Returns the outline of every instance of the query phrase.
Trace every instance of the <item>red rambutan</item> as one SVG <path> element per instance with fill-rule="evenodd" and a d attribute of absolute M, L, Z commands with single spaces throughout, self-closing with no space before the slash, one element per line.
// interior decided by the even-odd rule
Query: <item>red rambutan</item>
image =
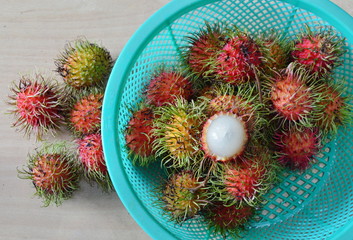
<path fill-rule="evenodd" d="M 299 36 L 295 44 L 294 49 L 291 54 L 294 59 L 294 61 L 305 67 L 307 69 L 312 73 L 321 76 L 324 74 L 331 72 L 334 67 L 340 65 L 340 57 L 346 52 L 343 48 L 344 44 L 344 40 L 331 30 L 323 30 L 314 34 L 307 25 L 306 32 Z"/>
<path fill-rule="evenodd" d="M 142 106 L 142 108 L 134 112 L 129 122 L 126 130 L 125 137 L 126 143 L 129 150 L 129 155 L 132 159 L 133 163 L 141 166 L 145 166 L 154 160 L 153 153 L 154 155 L 154 151 L 152 147 L 152 144 L 155 139 L 152 133 L 153 131 L 153 120 L 155 119 L 155 115 L 151 107 Z"/>
<path fill-rule="evenodd" d="M 314 160 L 314 156 L 319 150 L 320 139 L 317 131 L 313 129 L 309 128 L 301 128 L 299 129 L 295 128 L 291 128 L 293 129 L 283 130 L 275 135 L 275 143 L 278 149 L 278 160 L 281 164 L 290 168 L 294 170 L 304 170 L 308 168 Z"/>
<path fill-rule="evenodd" d="M 236 85 L 243 83 L 248 82 L 254 79 L 256 74 L 256 69 L 262 66 L 263 61 L 262 60 L 263 57 L 258 44 L 247 34 L 238 32 L 235 36 L 231 36 L 227 41 L 223 47 L 223 48 L 218 54 L 213 66 L 215 72 L 220 80 Z"/>
<path fill-rule="evenodd" d="M 72 105 L 68 120 L 71 128 L 75 135 L 80 135 L 93 133 L 99 131 L 101 124 L 101 114 L 102 108 L 103 94 L 99 92 L 93 93 L 86 93 L 76 98 Z"/>
<path fill-rule="evenodd" d="M 88 180 L 92 180 L 98 183 L 104 190 L 108 191 L 112 189 L 112 184 L 108 174 L 107 168 L 104 157 L 103 150 L 101 135 L 100 133 L 94 133 L 86 135 L 77 141 L 78 147 L 78 153 L 79 159 L 83 166 L 85 171 L 85 175 Z"/>
<path fill-rule="evenodd" d="M 45 145 L 34 154 L 29 156 L 29 161 L 26 170 L 19 171 L 19 177 L 25 179 L 31 179 L 36 189 L 36 193 L 35 194 L 43 199 L 44 206 L 48 206 L 50 203 L 54 203 L 59 206 L 63 200 L 70 198 L 73 192 L 77 189 L 79 185 L 80 171 L 76 163 L 76 157 L 63 142 L 50 145 Z"/>
<path fill-rule="evenodd" d="M 27 76 L 22 76 L 18 85 L 12 88 L 12 95 L 8 97 L 12 100 L 8 103 L 14 106 L 14 109 L 10 112 L 15 114 L 17 119 L 13 126 L 14 127 L 20 127 L 20 130 L 24 130 L 26 135 L 35 134 L 37 139 L 41 139 L 44 134 L 49 132 L 53 133 L 53 130 L 58 129 L 63 122 L 64 118 L 63 116 L 64 104 L 62 100 L 64 94 L 61 91 L 57 83 L 53 81 L 48 81 L 40 74 L 35 74 L 34 78 Z"/>
<path fill-rule="evenodd" d="M 193 94 L 192 84 L 188 78 L 184 77 L 181 73 L 174 71 L 166 71 L 162 70 L 156 74 L 152 77 L 148 86 L 146 94 L 147 100 L 148 103 L 155 106 L 162 106 L 168 103 L 173 103 L 178 96 L 187 100 L 190 100 Z"/>
<path fill-rule="evenodd" d="M 220 234 L 225 237 L 225 236 L 230 235 L 234 237 L 238 237 L 241 230 L 249 220 L 253 216 L 255 211 L 254 207 L 249 206 L 245 205 L 240 207 L 234 205 L 228 206 L 222 202 L 218 202 L 211 205 L 211 204 L 207 207 L 203 214 L 207 223 L 211 230 L 216 234 Z"/>

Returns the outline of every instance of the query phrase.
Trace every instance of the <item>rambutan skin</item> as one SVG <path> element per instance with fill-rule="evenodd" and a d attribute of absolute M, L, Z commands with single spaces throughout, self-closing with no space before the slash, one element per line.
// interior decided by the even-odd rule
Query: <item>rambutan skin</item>
<path fill-rule="evenodd" d="M 152 144 L 156 137 L 152 135 L 153 127 L 153 121 L 156 117 L 154 113 L 152 108 L 148 107 L 142 107 L 141 109 L 134 112 L 128 124 L 126 131 L 125 138 L 127 146 L 132 154 L 139 156 L 138 160 L 134 161 L 135 164 L 146 165 L 142 159 L 151 156 L 155 153 L 152 147 Z"/>
<path fill-rule="evenodd" d="M 224 79 L 224 81 L 235 85 L 251 81 L 251 80 L 255 79 L 255 69 L 261 67 L 262 63 L 262 55 L 259 47 L 254 40 L 245 34 L 240 34 L 230 38 L 219 53 L 215 61 L 214 66 L 214 71 L 218 74 L 219 78 Z"/>
<path fill-rule="evenodd" d="M 317 154 L 320 148 L 320 138 L 317 130 L 309 128 L 301 128 L 299 129 L 293 128 L 291 129 L 283 130 L 275 134 L 275 143 L 277 147 L 278 155 L 278 162 L 287 167 L 294 170 L 305 170 L 311 166 L 311 164 L 314 160 L 314 155 Z"/>
<path fill-rule="evenodd" d="M 30 136 L 31 134 L 35 135 L 38 140 L 42 139 L 43 135 L 49 132 L 53 133 L 53 131 L 58 129 L 64 122 L 64 115 L 65 105 L 63 101 L 64 93 L 57 83 L 54 81 L 46 80 L 42 74 L 36 74 L 33 78 L 29 76 L 22 76 L 17 86 L 15 84 L 11 90 L 13 94 L 9 96 L 10 100 L 9 104 L 15 107 L 11 112 L 17 119 L 13 126 L 14 127 L 20 127 L 20 130 L 24 130 L 26 135 Z"/>
<path fill-rule="evenodd" d="M 69 124 L 73 133 L 76 135 L 90 134 L 96 132 L 100 129 L 101 123 L 101 116 L 102 108 L 103 94 L 99 93 L 94 93 L 86 95 L 80 97 L 75 101 L 69 114 Z"/>
<path fill-rule="evenodd" d="M 192 98 L 193 92 L 191 81 L 187 78 L 183 76 L 178 72 L 174 71 L 165 71 L 161 71 L 152 77 L 146 91 L 147 102 L 152 105 L 157 106 L 163 106 L 169 103 L 173 103 L 177 97 L 180 97 L 189 100 Z"/>

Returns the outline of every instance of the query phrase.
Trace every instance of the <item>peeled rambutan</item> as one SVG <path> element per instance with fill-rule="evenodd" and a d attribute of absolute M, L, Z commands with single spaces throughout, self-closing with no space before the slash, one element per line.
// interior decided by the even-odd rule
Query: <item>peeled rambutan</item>
<path fill-rule="evenodd" d="M 155 106 L 162 106 L 174 102 L 176 98 L 183 98 L 187 100 L 190 100 L 193 94 L 192 84 L 189 79 L 185 77 L 180 73 L 176 71 L 171 71 L 161 70 L 152 77 L 147 88 L 146 95 L 148 103 Z"/>
<path fill-rule="evenodd" d="M 274 110 L 278 117 L 291 124 L 308 126 L 312 125 L 313 119 L 315 118 L 314 114 L 319 106 L 315 103 L 320 99 L 314 85 L 309 85 L 306 83 L 311 81 L 310 77 L 304 69 L 294 69 L 295 65 L 291 64 L 286 69 L 277 74 L 271 83 L 270 90 L 270 97 Z"/>
<path fill-rule="evenodd" d="M 154 121 L 155 126 L 154 135 L 156 139 L 154 142 L 154 148 L 156 152 L 156 155 L 162 157 L 162 161 L 166 167 L 183 168 L 191 166 L 197 162 L 202 158 L 202 152 L 200 148 L 200 144 L 199 139 L 201 131 L 201 125 L 205 117 L 202 105 L 197 105 L 194 101 L 188 102 L 184 99 L 177 99 L 174 104 L 169 104 L 157 110 L 156 113 L 161 116 Z"/>
<path fill-rule="evenodd" d="M 212 59 L 216 57 L 217 52 L 222 49 L 225 39 L 221 24 L 217 23 L 212 25 L 206 22 L 205 29 L 201 29 L 188 38 L 189 45 L 186 49 L 184 56 L 186 63 L 190 72 L 198 77 L 205 77 L 212 76 L 212 72 L 210 67 L 210 63 Z"/>
<path fill-rule="evenodd" d="M 223 202 L 216 202 L 208 205 L 203 213 L 203 215 L 211 231 L 216 234 L 220 234 L 225 237 L 229 235 L 236 238 L 238 237 L 241 231 L 252 216 L 254 215 L 255 211 L 254 207 L 246 205 L 242 206 L 231 205 L 229 206 Z"/>
<path fill-rule="evenodd" d="M 153 131 L 153 122 L 156 117 L 152 108 L 147 106 L 141 106 L 139 110 L 133 112 L 133 114 L 127 126 L 125 136 L 126 143 L 129 151 L 129 156 L 132 160 L 133 164 L 143 166 L 147 166 L 150 162 L 154 161 L 154 151 L 152 145 L 155 138 L 152 133 Z"/>
<path fill-rule="evenodd" d="M 275 143 L 277 147 L 278 155 L 278 160 L 281 164 L 294 170 L 304 170 L 310 167 L 311 164 L 314 160 L 314 155 L 319 152 L 320 144 L 320 138 L 317 131 L 313 129 L 309 128 L 291 128 L 289 129 L 281 131 L 275 134 Z"/>
<path fill-rule="evenodd" d="M 313 74 L 320 76 L 330 72 L 337 66 L 341 63 L 340 57 L 345 53 L 344 46 L 344 40 L 330 29 L 324 29 L 318 32 L 314 32 L 307 26 L 305 32 L 299 36 L 295 44 L 294 49 L 291 54 L 295 62 L 296 62 L 303 66 Z"/>
<path fill-rule="evenodd" d="M 107 168 L 104 157 L 103 150 L 101 135 L 100 133 L 92 133 L 94 134 L 89 134 L 76 141 L 78 146 L 78 157 L 83 166 L 85 175 L 88 180 L 96 182 L 104 189 L 102 190 L 108 191 L 112 190 L 113 186 L 108 174 Z"/>
<path fill-rule="evenodd" d="M 66 45 L 64 52 L 61 54 L 60 58 L 55 61 L 57 68 L 57 72 L 62 76 L 66 84 L 76 89 L 79 89 L 85 87 L 89 87 L 95 85 L 99 86 L 104 85 L 111 71 L 113 63 L 112 58 L 108 50 L 103 47 L 96 44 L 88 41 L 84 39 L 80 39 Z"/>
<path fill-rule="evenodd" d="M 59 128 L 64 121 L 64 117 L 63 114 L 65 107 L 63 100 L 64 94 L 55 80 L 46 80 L 42 74 L 35 74 L 34 77 L 26 76 L 22 76 L 18 84 L 13 86 L 11 90 L 13 94 L 9 96 L 10 100 L 9 104 L 13 105 L 14 109 L 11 111 L 17 119 L 13 126 L 14 127 L 20 127 L 20 130 L 24 130 L 26 135 L 35 134 L 37 139 L 41 139 L 43 135 L 49 132 L 53 133 L 57 129 Z"/>
<path fill-rule="evenodd" d="M 103 98 L 103 94 L 99 91 L 91 91 L 91 92 L 80 94 L 80 96 L 74 98 L 71 108 L 68 119 L 69 125 L 72 131 L 75 135 L 79 135 L 88 134 L 96 132 L 100 129 L 101 123 L 101 115 Z"/>
<path fill-rule="evenodd" d="M 169 177 L 166 183 L 163 187 L 161 199 L 163 203 L 163 208 L 168 214 L 172 220 L 178 223 L 182 223 L 187 220 L 194 217 L 197 214 L 208 204 L 207 200 L 208 196 L 206 189 L 202 185 L 201 181 L 192 171 L 183 170 L 183 171 L 175 173 Z"/>
<path fill-rule="evenodd" d="M 320 87 L 319 91 L 321 95 L 320 101 L 316 104 L 322 106 L 323 106 L 323 110 L 318 113 L 316 118 L 315 124 L 319 129 L 325 133 L 334 132 L 332 133 L 337 133 L 338 127 L 348 125 L 352 123 L 352 118 L 353 106 L 349 102 L 348 97 L 342 95 L 345 91 L 342 83 L 323 83 Z"/>
<path fill-rule="evenodd" d="M 256 75 L 256 70 L 262 66 L 263 62 L 263 58 L 262 53 L 258 44 L 248 34 L 237 31 L 236 34 L 232 34 L 224 45 L 222 50 L 218 53 L 217 57 L 212 64 L 212 69 L 217 74 L 217 78 L 222 81 L 230 83 L 234 85 L 238 85 L 255 79 Z"/>
<path fill-rule="evenodd" d="M 241 156 L 244 151 L 249 138 L 248 133 L 245 122 L 239 117 L 237 115 L 230 112 L 219 112 L 211 117 L 207 120 L 203 127 L 201 140 L 202 144 L 202 148 L 206 156 L 216 161 L 222 161 L 222 162 L 236 159 L 237 157 Z"/>
<path fill-rule="evenodd" d="M 71 197 L 73 192 L 79 187 L 80 171 L 76 163 L 76 158 L 75 156 L 65 143 L 57 143 L 49 145 L 45 145 L 39 150 L 37 150 L 35 154 L 29 156 L 29 160 L 26 168 L 28 169 L 19 170 L 19 177 L 23 179 L 28 179 L 32 180 L 36 190 L 35 196 L 36 195 L 43 199 L 44 206 L 48 206 L 52 203 L 59 205 L 65 200 Z"/>

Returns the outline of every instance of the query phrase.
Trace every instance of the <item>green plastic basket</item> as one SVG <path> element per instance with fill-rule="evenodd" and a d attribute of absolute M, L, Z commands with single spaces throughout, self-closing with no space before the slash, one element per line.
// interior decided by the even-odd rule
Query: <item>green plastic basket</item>
<path fill-rule="evenodd" d="M 334 71 L 338 78 L 344 77 L 347 81 L 348 86 L 347 94 L 352 94 L 353 88 L 353 18 L 334 4 L 326 0 L 174 0 L 158 11 L 142 25 L 126 45 L 114 67 L 107 86 L 104 100 L 102 122 L 103 145 L 109 172 L 115 188 L 121 200 L 129 212 L 145 231 L 155 239 L 167 240 L 172 239 L 224 239 L 220 236 L 212 235 L 200 218 L 191 219 L 181 226 L 169 221 L 163 212 L 155 206 L 155 198 L 152 194 L 153 190 L 162 180 L 163 172 L 158 164 L 148 168 L 136 168 L 127 157 L 123 132 L 131 115 L 127 107 L 138 103 L 150 73 L 161 64 L 178 65 L 180 49 L 187 44 L 186 36 L 203 26 L 205 21 L 214 22 L 219 20 L 234 23 L 241 28 L 254 33 L 275 28 L 290 36 L 296 35 L 306 24 L 313 29 L 317 26 L 332 26 L 336 33 L 347 39 L 347 52 L 343 58 L 344 64 Z M 319 239 L 336 239 L 353 240 L 353 159 L 352 128 L 339 129 L 339 135 L 330 141 L 316 157 L 318 161 L 314 166 L 303 173 L 292 172 L 281 175 L 281 181 L 265 197 L 266 202 L 253 221 L 249 230 L 244 232 L 244 239 L 286 239 L 290 240 Z"/>

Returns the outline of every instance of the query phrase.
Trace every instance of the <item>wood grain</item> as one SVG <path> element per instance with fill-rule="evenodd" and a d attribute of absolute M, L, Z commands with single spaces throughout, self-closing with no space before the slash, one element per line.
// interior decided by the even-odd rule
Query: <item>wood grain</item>
<path fill-rule="evenodd" d="M 32 151 L 38 144 L 33 139 L 29 140 L 9 126 L 13 120 L 11 116 L 6 114 L 8 107 L 5 103 L 11 83 L 18 81 L 20 74 L 32 73 L 35 69 L 39 71 L 54 75 L 54 61 L 67 42 L 75 39 L 80 36 L 84 36 L 91 41 L 98 42 L 110 50 L 115 59 L 123 47 L 131 36 L 142 23 L 159 8 L 166 4 L 170 0 L 79 0 L 47 1 L 42 0 L 12 1 L 0 0 L 1 11 L 0 16 L 0 106 L 1 111 L 0 126 L 1 139 L 0 148 L 0 240 L 52 240 L 61 239 L 110 240 L 151 239 L 135 222 L 125 209 L 116 194 L 104 194 L 99 189 L 83 184 L 80 190 L 69 200 L 59 207 L 51 206 L 47 208 L 42 208 L 40 199 L 32 196 L 34 190 L 30 182 L 18 179 L 16 168 L 22 166 L 26 161 L 27 153 Z M 333 0 L 349 13 L 353 15 L 353 0 Z"/>

